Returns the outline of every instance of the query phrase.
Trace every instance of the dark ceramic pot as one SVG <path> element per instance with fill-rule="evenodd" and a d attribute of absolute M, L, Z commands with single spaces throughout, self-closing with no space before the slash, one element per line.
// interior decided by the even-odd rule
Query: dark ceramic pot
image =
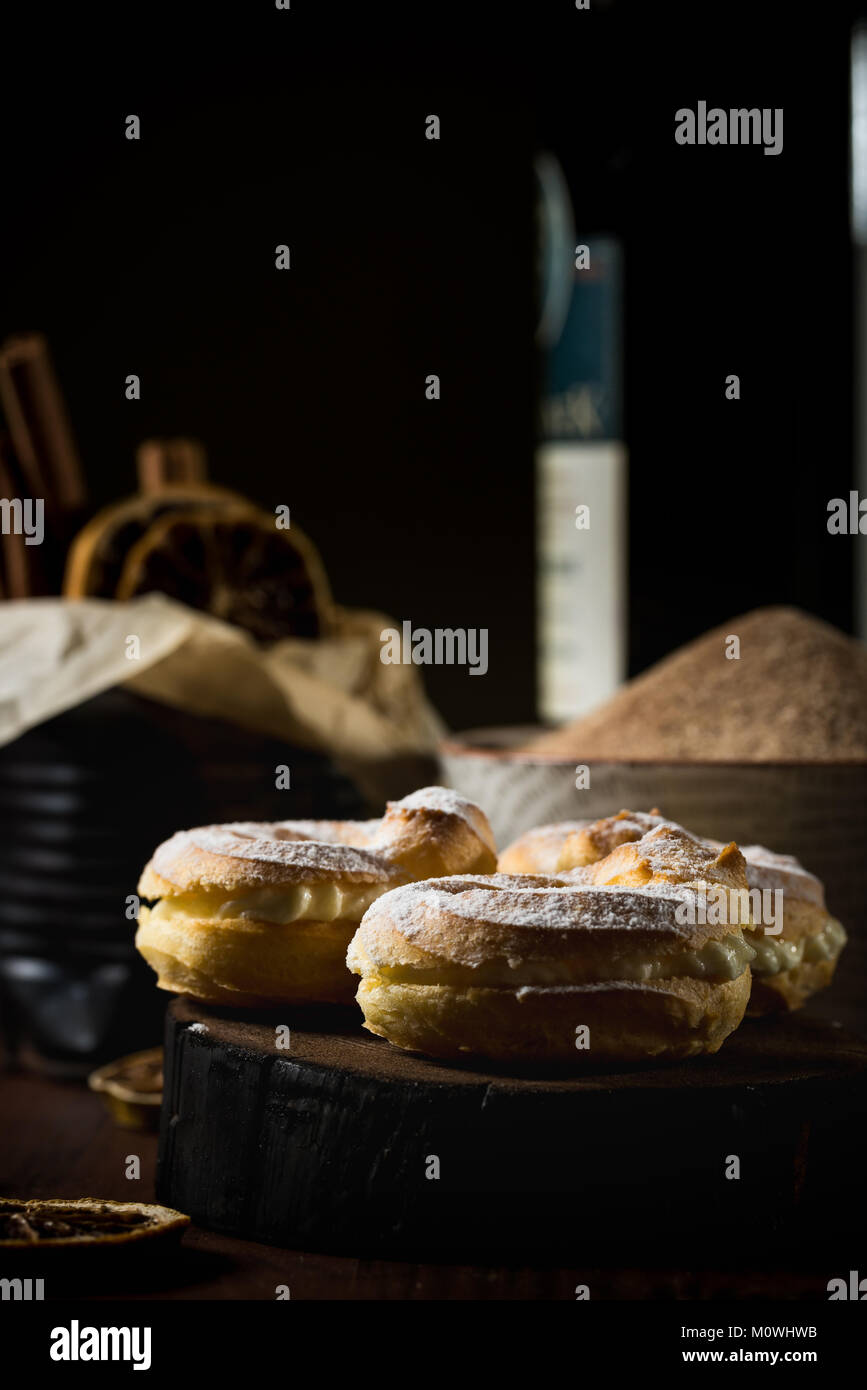
<path fill-rule="evenodd" d="M 367 813 L 360 793 L 326 756 L 292 747 L 223 722 L 198 718 L 121 690 L 111 690 L 35 728 L 0 750 L 0 1013 L 7 1050 L 17 1059 L 58 1073 L 79 1074 L 101 1060 L 159 1041 L 166 997 L 154 988 L 154 976 L 133 950 L 135 923 L 126 916 L 128 896 L 135 893 L 139 872 L 155 846 L 179 828 L 226 821 L 324 817 L 354 818 Z M 276 766 L 290 767 L 291 789 L 276 789 Z"/>

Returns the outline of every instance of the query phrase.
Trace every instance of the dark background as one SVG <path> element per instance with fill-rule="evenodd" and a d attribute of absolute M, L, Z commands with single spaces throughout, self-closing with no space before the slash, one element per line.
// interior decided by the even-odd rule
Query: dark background
<path fill-rule="evenodd" d="M 626 431 L 630 454 L 630 667 L 633 672 L 715 623 L 762 603 L 794 602 L 852 630 L 851 542 L 826 533 L 827 501 L 852 484 L 852 270 L 848 223 L 848 38 L 855 5 L 640 5 L 594 0 L 587 14 L 567 0 L 532 7 L 366 6 L 295 0 L 287 13 L 265 0 L 238 6 L 49 7 L 7 29 L 0 100 L 5 134 L 0 333 L 39 328 L 49 335 L 96 506 L 134 489 L 134 447 L 144 436 L 190 433 L 206 442 L 212 478 L 248 491 L 269 506 L 284 502 L 320 547 L 338 599 L 427 626 L 488 627 L 491 676 L 479 682 L 459 668 L 429 668 L 428 689 L 452 726 L 527 720 L 534 710 L 533 451 L 537 367 L 533 346 L 532 152 L 553 147 L 568 171 L 580 231 L 619 233 L 626 248 Z M 703 100 L 723 106 L 785 107 L 784 153 L 772 159 L 756 148 L 681 148 L 674 143 L 674 112 Z M 143 121 L 139 144 L 124 139 L 124 117 L 134 111 Z M 274 270 L 274 247 L 291 245 L 292 271 Z M 442 401 L 424 400 L 424 377 L 441 375 Z M 124 377 L 141 375 L 142 401 L 124 399 Z M 423 138 L 428 112 L 442 118 L 440 143 Z M 724 400 L 725 376 L 740 375 L 742 400 Z"/>

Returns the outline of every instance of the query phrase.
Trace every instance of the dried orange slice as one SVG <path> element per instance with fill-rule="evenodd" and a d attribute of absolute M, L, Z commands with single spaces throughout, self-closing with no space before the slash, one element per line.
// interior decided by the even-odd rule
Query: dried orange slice
<path fill-rule="evenodd" d="M 64 596 L 71 598 L 97 597 L 114 598 L 124 562 L 131 546 L 142 537 L 152 522 L 171 512 L 192 506 L 209 507 L 244 504 L 243 496 L 228 489 L 204 483 L 165 484 L 158 492 L 140 493 L 108 506 L 97 513 L 75 538 L 69 552 L 63 586 Z"/>
<path fill-rule="evenodd" d="M 154 521 L 128 551 L 116 589 L 118 600 L 157 590 L 244 629 L 262 643 L 288 637 L 316 638 L 324 633 L 331 623 L 331 600 L 327 578 L 316 548 L 295 526 L 285 530 L 277 527 L 275 516 L 246 504 L 215 507 L 195 506 L 169 512 Z"/>
<path fill-rule="evenodd" d="M 75 1249 L 124 1246 L 178 1237 L 189 1224 L 189 1218 L 181 1213 L 159 1205 L 135 1202 L 121 1202 L 84 1198 L 72 1200 L 59 1199 L 31 1200 L 0 1199 L 0 1251 Z"/>
<path fill-rule="evenodd" d="M 142 1129 L 155 1128 L 158 1124 L 163 1084 L 163 1048 L 157 1047 L 123 1057 L 92 1072 L 88 1079 L 89 1088 L 100 1095 L 117 1124 L 125 1128 Z"/>

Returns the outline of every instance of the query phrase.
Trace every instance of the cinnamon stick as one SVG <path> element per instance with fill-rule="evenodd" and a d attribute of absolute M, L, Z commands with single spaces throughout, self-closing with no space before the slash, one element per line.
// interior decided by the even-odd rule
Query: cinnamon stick
<path fill-rule="evenodd" d="M 30 496 L 43 498 L 48 511 L 71 512 L 82 508 L 86 494 L 84 477 L 63 398 L 43 334 L 32 333 L 8 339 L 0 349 L 0 400 L 14 451 Z"/>
<path fill-rule="evenodd" d="M 2 583 L 0 593 L 4 597 L 12 599 L 29 597 L 40 588 L 36 571 L 38 561 L 33 553 L 33 548 L 26 545 L 24 535 L 10 529 L 0 534 L 0 553 L 2 557 Z M 0 498 L 9 500 L 20 498 L 22 490 L 13 470 L 4 442 L 0 439 Z"/>

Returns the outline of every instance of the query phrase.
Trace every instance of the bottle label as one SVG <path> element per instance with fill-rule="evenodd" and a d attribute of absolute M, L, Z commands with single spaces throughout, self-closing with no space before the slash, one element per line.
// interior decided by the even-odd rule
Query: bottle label
<path fill-rule="evenodd" d="M 620 685 L 625 676 L 626 450 L 620 442 L 607 441 L 544 443 L 537 450 L 538 661 L 539 705 L 542 718 L 553 723 L 572 719 L 600 704 Z"/>

